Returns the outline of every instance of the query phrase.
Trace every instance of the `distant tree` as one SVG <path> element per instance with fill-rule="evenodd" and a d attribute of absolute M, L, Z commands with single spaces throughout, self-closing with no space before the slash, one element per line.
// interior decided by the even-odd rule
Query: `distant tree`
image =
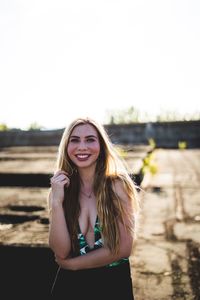
<path fill-rule="evenodd" d="M 146 111 L 142 111 L 132 106 L 131 107 L 123 109 L 117 110 L 111 110 L 107 111 L 107 113 L 105 123 L 110 124 L 128 124 L 138 122 L 153 122 L 180 121 L 185 121 L 200 120 L 200 111 L 198 111 L 194 113 L 190 113 L 184 114 L 174 110 L 161 110 L 159 114 L 157 115 L 152 115 L 148 112 Z"/>
<path fill-rule="evenodd" d="M 8 126 L 4 123 L 0 123 L 0 131 L 8 131 L 9 130 Z"/>
<path fill-rule="evenodd" d="M 190 113 L 181 113 L 177 111 L 171 110 L 162 110 L 158 116 L 157 114 L 156 120 L 157 122 L 174 121 L 185 121 L 200 120 L 200 112 Z"/>
<path fill-rule="evenodd" d="M 38 130 L 40 130 L 44 127 L 40 125 L 36 122 L 34 122 L 30 124 L 28 128 L 29 131 Z"/>
<path fill-rule="evenodd" d="M 137 122 L 141 121 L 140 120 L 140 115 L 139 110 L 138 110 L 132 106 L 130 107 L 125 109 L 108 111 L 108 115 L 107 116 L 109 125 L 110 124 L 127 124 Z"/>

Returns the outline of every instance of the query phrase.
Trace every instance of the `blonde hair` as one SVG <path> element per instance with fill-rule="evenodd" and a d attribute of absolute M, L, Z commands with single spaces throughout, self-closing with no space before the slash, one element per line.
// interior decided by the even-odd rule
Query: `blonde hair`
<path fill-rule="evenodd" d="M 80 178 L 75 166 L 67 154 L 67 148 L 72 131 L 77 126 L 85 124 L 89 124 L 95 128 L 98 134 L 100 145 L 100 153 L 97 161 L 94 179 L 93 187 L 97 202 L 97 214 L 100 222 L 103 240 L 106 245 L 113 253 L 117 253 L 119 250 L 119 237 L 118 218 L 127 228 L 135 237 L 137 224 L 136 223 L 139 210 L 139 204 L 136 186 L 130 177 L 122 159 L 120 157 L 103 126 L 90 118 L 78 118 L 69 125 L 64 131 L 59 146 L 56 167 L 57 170 L 64 170 L 69 174 L 70 180 L 70 186 L 65 191 L 65 198 L 63 204 L 65 213 L 66 221 L 71 238 L 72 246 L 72 254 L 78 254 L 78 248 L 77 238 L 78 228 L 78 219 L 80 212 L 79 196 L 80 186 Z M 130 215 L 128 211 L 125 211 L 121 200 L 116 193 L 113 188 L 116 179 L 122 182 L 133 207 L 134 212 L 134 216 Z M 125 225 L 124 218 L 124 213 L 130 221 Z"/>

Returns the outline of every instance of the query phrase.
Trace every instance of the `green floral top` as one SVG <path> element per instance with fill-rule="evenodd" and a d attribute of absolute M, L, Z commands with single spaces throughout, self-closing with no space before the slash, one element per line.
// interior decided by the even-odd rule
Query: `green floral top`
<path fill-rule="evenodd" d="M 90 248 L 86 241 L 86 240 L 79 227 L 78 239 L 79 243 L 79 247 L 80 251 L 79 250 L 80 255 L 83 255 L 89 252 L 102 247 L 103 245 L 102 239 L 101 236 L 101 228 L 99 223 L 98 216 L 97 216 L 94 229 L 95 239 L 94 247 L 92 248 Z M 117 266 L 123 263 L 128 261 L 128 258 L 123 258 L 110 264 L 106 265 L 106 267 L 112 267 Z"/>

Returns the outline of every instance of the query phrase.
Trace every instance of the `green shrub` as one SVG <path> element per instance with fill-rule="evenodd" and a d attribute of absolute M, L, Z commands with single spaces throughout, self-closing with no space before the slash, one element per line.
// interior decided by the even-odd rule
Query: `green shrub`
<path fill-rule="evenodd" d="M 187 142 L 185 141 L 179 141 L 178 144 L 178 148 L 181 149 L 186 149 L 187 147 Z"/>

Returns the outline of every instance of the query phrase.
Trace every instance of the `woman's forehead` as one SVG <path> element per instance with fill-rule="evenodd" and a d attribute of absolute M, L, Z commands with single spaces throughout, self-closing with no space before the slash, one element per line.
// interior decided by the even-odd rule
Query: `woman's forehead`
<path fill-rule="evenodd" d="M 98 136 L 97 129 L 96 131 L 95 127 L 90 124 L 81 124 L 76 126 L 74 126 L 76 127 L 72 130 L 71 135 L 80 136 L 86 136 L 91 135 Z"/>

